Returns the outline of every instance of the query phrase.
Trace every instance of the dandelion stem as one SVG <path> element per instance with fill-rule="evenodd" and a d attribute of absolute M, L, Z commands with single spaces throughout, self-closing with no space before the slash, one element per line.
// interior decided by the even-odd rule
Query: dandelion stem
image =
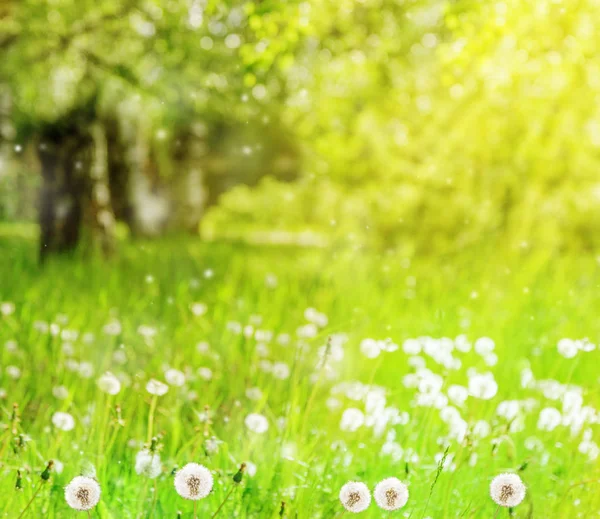
<path fill-rule="evenodd" d="M 194 500 L 194 519 L 197 519 L 197 500 Z"/>
<path fill-rule="evenodd" d="M 421 519 L 424 517 L 432 496 L 434 489 L 442 471 L 444 467 L 449 451 L 449 447 L 447 447 L 438 465 L 436 473 L 435 478 L 430 488 L 430 491 L 424 508 L 421 517 Z"/>
<path fill-rule="evenodd" d="M 144 510 L 140 510 L 139 515 L 138 513 L 137 519 L 140 519 L 145 510 L 145 504 L 147 496 L 149 481 L 147 478 L 143 486 L 142 497 L 141 502 L 144 509 Z"/>
<path fill-rule="evenodd" d="M 98 463 L 100 463 L 101 457 L 106 451 L 104 447 L 105 441 L 105 435 L 107 427 L 107 423 L 109 419 L 110 415 L 110 398 L 111 397 L 107 398 L 105 407 L 102 419 L 101 428 L 99 439 L 98 458 Z"/>
<path fill-rule="evenodd" d="M 306 418 L 310 416 L 310 411 L 319 388 L 321 382 L 326 370 L 328 357 L 329 357 L 331 349 L 331 337 L 329 337 L 326 346 L 325 352 L 323 356 L 321 366 L 318 373 L 317 379 L 308 398 L 304 413 L 304 418 L 301 429 L 301 437 L 304 432 L 308 422 Z"/>
<path fill-rule="evenodd" d="M 157 402 L 157 395 L 153 395 L 149 413 L 148 424 L 148 435 L 147 439 L 148 443 L 150 443 L 152 439 L 153 430 L 154 414 Z"/>
<path fill-rule="evenodd" d="M 151 512 L 150 517 L 153 517 L 155 511 L 157 499 L 157 482 L 155 478 L 154 480 L 154 491 L 152 508 Z"/>
<path fill-rule="evenodd" d="M 10 441 L 10 433 L 7 433 L 6 436 L 5 441 L 4 441 L 1 449 L 0 450 L 0 459 L 3 459 L 4 453 Z"/>
<path fill-rule="evenodd" d="M 25 508 L 18 517 L 18 519 L 20 519 L 24 516 L 26 512 L 33 502 L 35 498 L 41 489 L 43 484 L 43 481 L 41 481 L 34 493 L 33 495 L 27 504 Z"/>
<path fill-rule="evenodd" d="M 233 485 L 225 497 L 223 501 L 215 512 L 211 517 L 211 519 L 214 519 L 219 513 L 227 501 L 233 491 L 235 487 L 235 485 Z"/>

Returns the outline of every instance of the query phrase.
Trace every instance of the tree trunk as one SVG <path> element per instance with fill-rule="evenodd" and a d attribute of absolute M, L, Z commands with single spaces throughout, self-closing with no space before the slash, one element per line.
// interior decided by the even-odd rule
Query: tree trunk
<path fill-rule="evenodd" d="M 91 179 L 92 195 L 86 222 L 91 230 L 91 237 L 93 244 L 99 244 L 103 253 L 107 255 L 114 251 L 115 241 L 115 218 L 111 201 L 111 194 L 109 186 L 109 154 L 106 128 L 98 122 L 92 125 L 91 130 L 94 146 L 94 152 L 91 170 Z"/>
<path fill-rule="evenodd" d="M 41 164 L 42 178 L 39 205 L 40 245 L 40 259 L 42 263 L 50 254 L 72 251 L 82 243 L 86 250 L 92 250 L 99 244 L 102 251 L 107 254 L 114 249 L 114 220 L 108 183 L 108 155 L 106 133 L 104 128 L 98 121 L 90 125 L 91 117 L 83 119 L 77 114 L 71 114 L 64 119 L 43 128 L 38 145 L 38 154 Z"/>
<path fill-rule="evenodd" d="M 42 179 L 39 206 L 40 244 L 40 260 L 44 261 L 50 253 L 70 251 L 76 248 L 80 238 L 85 203 L 90 197 L 90 172 L 93 140 L 87 130 L 75 124 L 65 126 L 54 124 L 43 129 L 38 147 L 38 155 L 41 163 Z"/>
<path fill-rule="evenodd" d="M 170 216 L 170 225 L 172 229 L 184 230 L 190 234 L 197 235 L 199 231 L 199 224 L 204 212 L 207 195 L 204 183 L 204 174 L 202 167 L 205 158 L 206 146 L 203 140 L 193 135 L 187 127 L 180 130 L 178 136 L 175 140 L 172 154 L 173 168 L 173 174 L 169 183 L 172 212 Z"/>
<path fill-rule="evenodd" d="M 134 216 L 131 193 L 131 179 L 130 170 L 127 160 L 127 149 L 119 123 L 116 118 L 107 118 L 103 123 L 106 129 L 107 153 L 108 179 L 112 208 L 116 219 L 125 223 L 131 228 L 134 226 Z"/>
<path fill-rule="evenodd" d="M 163 233 L 166 228 L 170 212 L 169 201 L 160 180 L 157 164 L 151 146 L 150 128 L 143 123 L 137 127 L 127 154 L 127 162 L 129 173 L 129 193 L 132 211 L 132 222 L 130 228 L 134 236 L 157 236 Z"/>

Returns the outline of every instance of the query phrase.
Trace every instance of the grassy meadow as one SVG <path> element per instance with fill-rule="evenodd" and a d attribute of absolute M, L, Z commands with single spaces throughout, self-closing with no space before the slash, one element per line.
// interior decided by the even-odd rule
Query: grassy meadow
<path fill-rule="evenodd" d="M 365 519 L 600 519 L 600 28 L 600 0 L 475 1 L 471 0 L 0 0 L 0 519 L 348 519 L 356 514 Z"/>
<path fill-rule="evenodd" d="M 0 514 L 17 518 L 37 491 L 24 517 L 62 518 L 78 515 L 66 506 L 62 488 L 77 474 L 95 475 L 103 490 L 92 517 L 110 518 L 194 517 L 193 505 L 176 495 L 172 471 L 193 460 L 214 471 L 214 492 L 198 503 L 197 517 L 212 517 L 233 486 L 232 494 L 216 516 L 248 518 L 331 518 L 343 515 L 337 492 L 347 480 L 363 481 L 371 488 L 384 477 L 397 476 L 409 485 L 409 504 L 389 517 L 488 518 L 497 511 L 488 491 L 491 478 L 501 472 L 518 471 L 528 488 L 526 500 L 513 510 L 500 509 L 497 517 L 590 518 L 600 511 L 598 448 L 592 438 L 598 424 L 598 350 L 592 348 L 600 335 L 597 257 L 558 257 L 528 250 L 508 251 L 491 245 L 432 260 L 411 260 L 394 255 L 204 242 L 186 239 L 123 243 L 112 260 L 55 258 L 43 267 L 37 266 L 35 241 L 15 234 L 0 241 L 0 346 Z M 154 480 L 135 472 L 136 454 L 151 437 L 161 458 L 160 474 Z M 99 389 L 98 380 L 108 370 L 120 380 L 120 391 L 112 396 Z M 568 359 L 556 347 L 561 338 L 590 340 Z M 145 390 L 149 379 L 171 380 L 167 394 L 155 397 Z M 75 420 L 70 431 L 52 421 L 56 412 L 68 412 Z M 373 502 L 362 518 L 388 517 Z M 242 462 L 248 464 L 242 482 L 236 486 L 231 479 Z M 40 472 L 54 459 L 50 480 L 40 484 Z M 559 411 L 559 424 L 541 414 L 549 406 Z M 248 420 L 252 412 L 263 418 Z"/>

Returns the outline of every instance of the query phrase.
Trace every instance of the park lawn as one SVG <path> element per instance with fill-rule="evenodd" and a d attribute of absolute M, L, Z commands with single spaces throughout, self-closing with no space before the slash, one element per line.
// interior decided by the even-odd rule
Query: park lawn
<path fill-rule="evenodd" d="M 74 517 L 63 499 L 63 487 L 79 473 L 94 474 L 102 486 L 102 498 L 92 516 L 106 518 L 193 516 L 192 503 L 179 498 L 173 486 L 172 470 L 194 460 L 214 470 L 215 485 L 212 494 L 198 503 L 198 517 L 211 517 L 234 483 L 231 478 L 243 461 L 251 468 L 220 512 L 221 517 L 277 518 L 285 501 L 284 517 L 303 519 L 340 516 L 339 488 L 348 480 L 364 481 L 371 488 L 384 477 L 396 476 L 409 484 L 410 496 L 407 506 L 390 517 L 490 518 L 496 509 L 487 492 L 491 478 L 501 472 L 518 471 L 528 488 L 527 500 L 513 510 L 513 517 L 568 518 L 600 516 L 599 464 L 588 437 L 597 436 L 599 396 L 598 348 L 565 359 L 556 348 L 560 338 L 588 338 L 594 344 L 600 340 L 600 276 L 598 259 L 590 255 L 562 256 L 531 250 L 508 251 L 496 245 L 475 247 L 446 257 L 407 260 L 394 254 L 349 250 L 323 250 L 201 241 L 187 237 L 121 243 L 114 258 L 60 257 L 38 267 L 35 240 L 24 232 L 0 236 L 0 302 L 9 302 L 0 318 L 0 512 L 5 517 L 17 517 L 37 488 L 47 460 L 57 460 L 60 468 L 38 493 L 25 517 Z M 470 429 L 461 439 L 449 437 L 450 426 L 438 407 L 415 404 L 418 391 L 404 379 L 422 364 L 443 380 L 442 394 L 452 385 L 468 386 L 468 370 L 492 373 L 499 389 L 492 399 L 469 397 L 463 405 L 453 405 Z M 144 388 L 151 377 L 164 381 L 169 367 L 185 372 L 186 383 L 157 398 L 152 434 L 160 433 L 162 474 L 153 481 L 135 473 L 135 456 L 147 438 L 152 397 Z M 498 362 L 490 367 L 478 353 L 452 350 L 461 366 L 448 370 L 426 354 L 406 354 L 402 347 L 407 339 L 421 337 L 454 339 L 463 334 L 471 344 L 481 337 L 493 338 Z M 549 432 L 538 428 L 540 410 L 553 406 L 567 416 L 560 397 L 556 398 L 543 379 L 559 381 L 554 391 L 574 390 L 595 415 L 579 427 L 560 425 Z M 121 379 L 121 391 L 112 397 L 99 390 L 96 380 L 108 370 Z M 389 340 L 390 348 L 369 359 L 360 349 L 363 339 Z M 75 429 L 60 432 L 51 421 L 56 411 L 68 411 L 75 419 Z M 270 427 L 263 434 L 249 430 L 244 421 L 251 412 L 265 416 Z M 14 449 L 11 419 L 13 402 L 20 405 L 16 436 L 23 435 L 25 447 Z M 342 414 L 351 407 L 366 415 L 366 424 L 355 418 L 343 426 Z M 519 401 L 505 406 L 519 409 L 514 417 L 497 415 L 502 401 Z M 481 419 L 489 423 L 489 433 L 480 438 L 471 429 Z M 362 518 L 388 517 L 373 502 Z M 395 409 L 398 421 L 378 420 L 383 409 Z M 17 469 L 21 471 L 23 490 L 15 491 Z M 330 335 L 340 347 L 324 349 Z M 521 383 L 528 368 L 536 381 Z M 116 404 L 120 406 L 122 422 L 117 424 Z"/>

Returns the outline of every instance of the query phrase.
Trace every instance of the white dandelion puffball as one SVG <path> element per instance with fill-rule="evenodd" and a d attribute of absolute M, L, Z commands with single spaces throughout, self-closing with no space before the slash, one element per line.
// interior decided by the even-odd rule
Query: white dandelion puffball
<path fill-rule="evenodd" d="M 355 408 L 349 408 L 343 411 L 340 423 L 340 430 L 345 431 L 354 432 L 364 425 L 365 421 L 365 417 L 364 413 L 360 410 Z"/>
<path fill-rule="evenodd" d="M 490 495 L 494 502 L 503 507 L 514 507 L 520 504 L 525 497 L 526 492 L 526 488 L 521 479 L 517 474 L 508 473 L 504 473 L 495 477 L 492 481 L 490 487 Z"/>
<path fill-rule="evenodd" d="M 477 353 L 482 356 L 485 356 L 493 352 L 495 348 L 495 343 L 491 338 L 487 337 L 481 337 L 475 341 L 474 348 Z"/>
<path fill-rule="evenodd" d="M 146 385 L 146 389 L 151 395 L 161 396 L 167 393 L 168 389 L 167 385 L 155 379 L 150 379 Z"/>
<path fill-rule="evenodd" d="M 165 373 L 165 381 L 172 386 L 182 387 L 185 383 L 185 377 L 184 373 L 176 369 L 168 369 Z"/>
<path fill-rule="evenodd" d="M 563 338 L 558 342 L 557 347 L 559 354 L 568 359 L 574 358 L 578 352 L 578 347 L 577 342 L 571 339 L 567 338 Z"/>
<path fill-rule="evenodd" d="M 198 500 L 204 498 L 211 492 L 213 485 L 213 477 L 209 469 L 197 463 L 188 463 L 175 474 L 174 483 L 177 493 L 183 498 L 191 500 Z"/>
<path fill-rule="evenodd" d="M 406 505 L 409 495 L 408 487 L 397 478 L 391 477 L 383 480 L 376 485 L 374 492 L 374 498 L 378 506 L 384 510 L 390 511 L 397 510 Z"/>
<path fill-rule="evenodd" d="M 15 310 L 15 305 L 11 302 L 2 302 L 4 303 L 0 303 L 0 313 L 5 316 L 7 316 L 13 314 Z"/>
<path fill-rule="evenodd" d="M 272 374 L 276 378 L 282 380 L 289 378 L 290 374 L 290 370 L 289 366 L 285 363 L 281 362 L 277 362 L 273 364 Z"/>
<path fill-rule="evenodd" d="M 369 489 L 364 483 L 351 481 L 342 486 L 340 490 L 339 497 L 340 500 L 345 509 L 351 512 L 356 513 L 362 512 L 369 507 L 371 500 L 371 495 Z"/>
<path fill-rule="evenodd" d="M 269 426 L 268 421 L 266 417 L 258 413 L 251 413 L 246 417 L 244 422 L 246 426 L 250 431 L 255 433 L 262 434 L 268 430 Z"/>
<path fill-rule="evenodd" d="M 548 407 L 541 410 L 537 424 L 538 429 L 546 431 L 551 431 L 561 424 L 562 420 L 562 416 L 559 410 L 552 407 Z"/>
<path fill-rule="evenodd" d="M 69 431 L 75 428 L 75 421 L 72 415 L 68 413 L 64 412 L 55 412 L 52 417 L 52 422 L 55 427 L 63 431 Z"/>
<path fill-rule="evenodd" d="M 135 470 L 138 475 L 146 476 L 150 479 L 154 479 L 160 475 L 162 469 L 160 455 L 155 452 L 153 453 L 146 449 L 137 452 L 135 464 Z"/>
<path fill-rule="evenodd" d="M 111 372 L 107 372 L 98 379 L 97 383 L 99 388 L 104 392 L 110 395 L 115 395 L 119 393 L 121 389 L 121 383 Z"/>
<path fill-rule="evenodd" d="M 469 377 L 468 386 L 469 393 L 472 397 L 488 400 L 494 397 L 497 393 L 498 389 L 498 385 L 494 378 L 493 374 L 490 372 L 480 374 L 474 374 Z"/>
<path fill-rule="evenodd" d="M 381 350 L 379 342 L 374 339 L 370 338 L 366 338 L 361 341 L 360 346 L 360 350 L 362 354 L 366 357 L 371 359 L 379 356 Z"/>
<path fill-rule="evenodd" d="M 86 511 L 95 507 L 100 500 L 101 490 L 99 483 L 94 479 L 84 476 L 76 476 L 65 488 L 65 499 L 68 505 L 72 508 L 79 511 Z"/>

